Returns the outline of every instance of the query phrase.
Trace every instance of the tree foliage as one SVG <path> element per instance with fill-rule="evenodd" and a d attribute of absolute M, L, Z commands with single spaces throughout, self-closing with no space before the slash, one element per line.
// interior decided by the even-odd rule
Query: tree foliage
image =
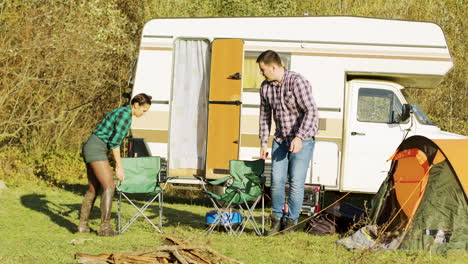
<path fill-rule="evenodd" d="M 462 0 L 404 0 L 335 0 L 331 1 L 319 0 L 147 0 L 136 1 L 116 0 L 5 0 L 0 3 L 0 153 L 5 153 L 14 148 L 13 153 L 24 152 L 26 157 L 44 157 L 45 153 L 49 160 L 54 160 L 51 153 L 56 152 L 58 157 L 63 156 L 63 150 L 79 153 L 82 142 L 103 115 L 123 102 L 121 95 L 126 88 L 131 60 L 136 56 L 142 27 L 149 19 L 161 17 L 203 17 L 337 15 L 373 17 L 433 22 L 441 26 L 445 33 L 454 61 L 455 66 L 436 90 L 425 91 L 417 90 L 409 91 L 410 100 L 421 105 L 435 123 L 443 129 L 460 134 L 468 134 L 466 40 L 466 19 L 467 2 Z M 8 155 L 0 155 L 0 167 L 5 164 L 17 164 L 18 156 L 13 160 L 8 160 Z M 49 167 L 46 171 L 55 171 Z"/>

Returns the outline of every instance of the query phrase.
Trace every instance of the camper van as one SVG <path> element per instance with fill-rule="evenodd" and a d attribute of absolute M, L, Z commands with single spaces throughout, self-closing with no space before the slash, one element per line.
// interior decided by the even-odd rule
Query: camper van
<path fill-rule="evenodd" d="M 453 65 L 446 40 L 440 27 L 433 23 L 353 17 L 254 17 L 250 18 L 168 18 L 151 20 L 144 26 L 137 61 L 132 80 L 133 94 L 146 93 L 154 98 L 149 112 L 143 117 L 132 122 L 132 137 L 145 139 L 152 155 L 164 158 L 167 176 L 174 177 L 173 182 L 184 184 L 197 184 L 196 176 L 215 179 L 229 175 L 229 160 L 259 160 L 259 88 L 264 79 L 256 63 L 257 55 L 266 50 L 273 50 L 279 53 L 285 67 L 301 74 L 310 81 L 319 112 L 319 131 L 316 137 L 316 144 L 306 183 L 324 186 L 326 190 L 346 192 L 375 193 L 388 173 L 390 165 L 387 161 L 403 139 L 412 135 L 423 135 L 430 138 L 465 138 L 459 135 L 443 132 L 434 125 L 417 105 L 409 105 L 402 91 L 410 88 L 435 89 Z M 275 128 L 273 124 L 269 144 L 270 148 Z M 271 171 L 267 168 L 265 172 L 267 176 Z"/>

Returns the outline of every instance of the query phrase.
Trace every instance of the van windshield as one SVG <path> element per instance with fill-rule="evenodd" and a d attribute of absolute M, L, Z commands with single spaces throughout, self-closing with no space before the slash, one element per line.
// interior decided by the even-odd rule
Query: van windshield
<path fill-rule="evenodd" d="M 426 125 L 434 125 L 432 122 L 426 115 L 422 110 L 417 104 L 414 104 L 412 105 L 413 109 L 413 113 L 414 113 L 416 117 L 419 122 L 420 123 Z"/>

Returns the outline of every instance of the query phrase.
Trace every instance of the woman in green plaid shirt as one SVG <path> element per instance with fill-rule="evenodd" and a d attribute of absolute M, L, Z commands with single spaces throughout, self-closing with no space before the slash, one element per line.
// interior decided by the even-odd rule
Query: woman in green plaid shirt
<path fill-rule="evenodd" d="M 92 231 L 88 224 L 89 216 L 96 197 L 96 192 L 100 189 L 102 190 L 101 205 L 101 225 L 98 235 L 103 236 L 111 236 L 115 235 L 110 222 L 112 203 L 115 187 L 112 170 L 106 154 L 111 150 L 116 164 L 115 173 L 119 181 L 124 180 L 124 172 L 122 166 L 120 155 L 120 147 L 130 128 L 132 120 L 132 116 L 138 118 L 150 109 L 151 101 L 152 97 L 142 93 L 135 96 L 131 101 L 130 105 L 121 107 L 114 110 L 107 114 L 101 122 L 97 125 L 92 134 L 83 146 L 83 155 L 86 165 L 89 188 L 85 195 L 81 208 L 80 215 L 80 222 L 78 226 L 78 233 L 84 233 Z"/>

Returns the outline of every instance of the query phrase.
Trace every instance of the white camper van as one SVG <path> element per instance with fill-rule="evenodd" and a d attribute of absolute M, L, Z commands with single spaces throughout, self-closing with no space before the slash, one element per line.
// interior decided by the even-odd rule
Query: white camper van
<path fill-rule="evenodd" d="M 315 151 L 308 174 L 307 183 L 324 185 L 327 190 L 375 193 L 389 170 L 388 159 L 405 136 L 417 134 L 435 138 L 459 138 L 464 136 L 443 132 L 434 125 L 417 106 L 409 107 L 401 90 L 408 88 L 435 89 L 453 65 L 444 35 L 440 27 L 432 23 L 352 17 L 261 17 L 255 18 L 175 18 L 150 20 L 144 27 L 134 78 L 133 95 L 143 92 L 153 96 L 154 101 L 148 114 L 132 122 L 133 137 L 145 138 L 153 156 L 162 156 L 166 162 L 166 173 L 180 183 L 196 183 L 194 175 L 215 179 L 228 174 L 228 161 L 232 159 L 251 160 L 259 158 L 259 88 L 263 78 L 258 69 L 256 58 L 261 52 L 270 49 L 279 53 L 286 68 L 300 73 L 311 82 L 320 117 Z"/>

